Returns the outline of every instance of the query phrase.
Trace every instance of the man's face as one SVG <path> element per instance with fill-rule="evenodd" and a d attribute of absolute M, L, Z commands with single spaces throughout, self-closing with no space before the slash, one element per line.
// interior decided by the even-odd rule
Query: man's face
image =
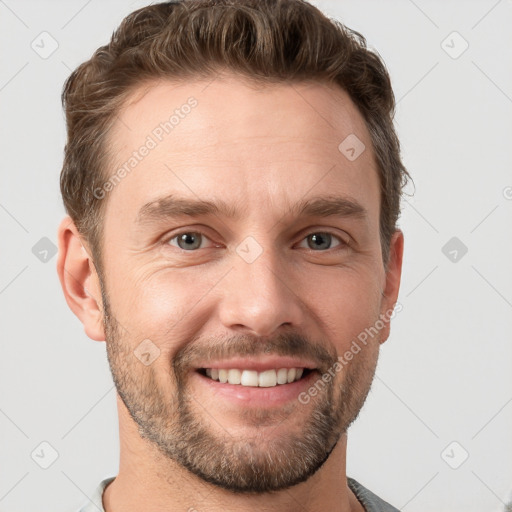
<path fill-rule="evenodd" d="M 344 91 L 319 84 L 249 86 L 232 76 L 212 81 L 182 84 L 154 83 L 121 111 L 109 147 L 116 163 L 107 174 L 111 175 L 137 153 L 126 176 L 116 182 L 106 198 L 102 257 L 105 280 L 102 284 L 108 357 L 117 390 L 142 435 L 164 454 L 205 480 L 236 492 L 264 492 L 285 488 L 307 479 L 321 466 L 364 403 L 374 374 L 380 344 L 388 335 L 370 337 L 348 364 L 335 364 L 361 332 L 375 324 L 393 305 L 397 297 L 385 298 L 386 275 L 383 268 L 379 231 L 379 181 L 369 135 L 362 118 Z M 346 157 L 337 146 L 352 133 L 367 147 L 355 160 Z M 219 208 L 214 212 L 207 208 L 184 206 L 184 202 L 206 201 Z M 172 128 L 160 126 L 175 113 Z"/>

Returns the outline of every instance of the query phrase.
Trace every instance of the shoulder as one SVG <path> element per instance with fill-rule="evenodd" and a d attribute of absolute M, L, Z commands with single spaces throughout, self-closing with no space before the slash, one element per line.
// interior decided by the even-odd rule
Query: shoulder
<path fill-rule="evenodd" d="M 347 482 L 349 487 L 364 507 L 367 512 L 400 512 L 399 510 L 373 493 L 358 482 L 354 478 L 347 477 Z"/>

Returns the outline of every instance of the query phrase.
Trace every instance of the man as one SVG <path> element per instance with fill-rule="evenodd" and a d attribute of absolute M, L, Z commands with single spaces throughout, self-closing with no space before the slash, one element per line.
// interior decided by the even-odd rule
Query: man
<path fill-rule="evenodd" d="M 117 391 L 121 449 L 119 474 L 102 482 L 92 500 L 82 511 L 208 511 L 392 511 L 396 509 L 346 475 L 347 428 L 356 418 L 369 392 L 381 345 L 387 338 L 399 290 L 404 238 L 397 226 L 402 188 L 407 181 L 392 120 L 394 101 L 388 74 L 379 57 L 366 48 L 364 37 L 332 21 L 302 0 L 189 0 L 148 6 L 127 16 L 110 41 L 70 75 L 63 92 L 69 133 L 60 185 L 68 215 L 60 225 L 58 272 L 66 299 L 91 339 L 104 342 Z"/>

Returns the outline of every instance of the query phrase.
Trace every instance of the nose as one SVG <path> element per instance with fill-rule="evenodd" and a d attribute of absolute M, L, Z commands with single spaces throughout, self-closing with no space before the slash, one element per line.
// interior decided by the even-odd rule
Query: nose
<path fill-rule="evenodd" d="M 298 327 L 304 317 L 300 296 L 299 283 L 294 282 L 294 277 L 287 267 L 286 262 L 270 251 L 265 250 L 255 261 L 247 262 L 236 254 L 234 258 L 234 267 L 227 278 L 220 306 L 220 319 L 225 328 L 262 337 L 271 335 L 282 326 L 291 327 Z"/>

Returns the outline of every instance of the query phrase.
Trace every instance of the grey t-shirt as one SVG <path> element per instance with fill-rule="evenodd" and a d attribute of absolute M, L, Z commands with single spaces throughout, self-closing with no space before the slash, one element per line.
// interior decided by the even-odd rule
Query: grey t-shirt
<path fill-rule="evenodd" d="M 399 510 L 389 504 L 367 489 L 355 480 L 349 477 L 347 477 L 348 486 L 356 496 L 362 505 L 366 512 L 400 512 Z M 103 507 L 102 500 L 103 491 L 107 485 L 115 479 L 115 477 L 109 477 L 101 482 L 99 486 L 97 487 L 88 504 L 81 508 L 78 512 L 105 512 Z"/>

